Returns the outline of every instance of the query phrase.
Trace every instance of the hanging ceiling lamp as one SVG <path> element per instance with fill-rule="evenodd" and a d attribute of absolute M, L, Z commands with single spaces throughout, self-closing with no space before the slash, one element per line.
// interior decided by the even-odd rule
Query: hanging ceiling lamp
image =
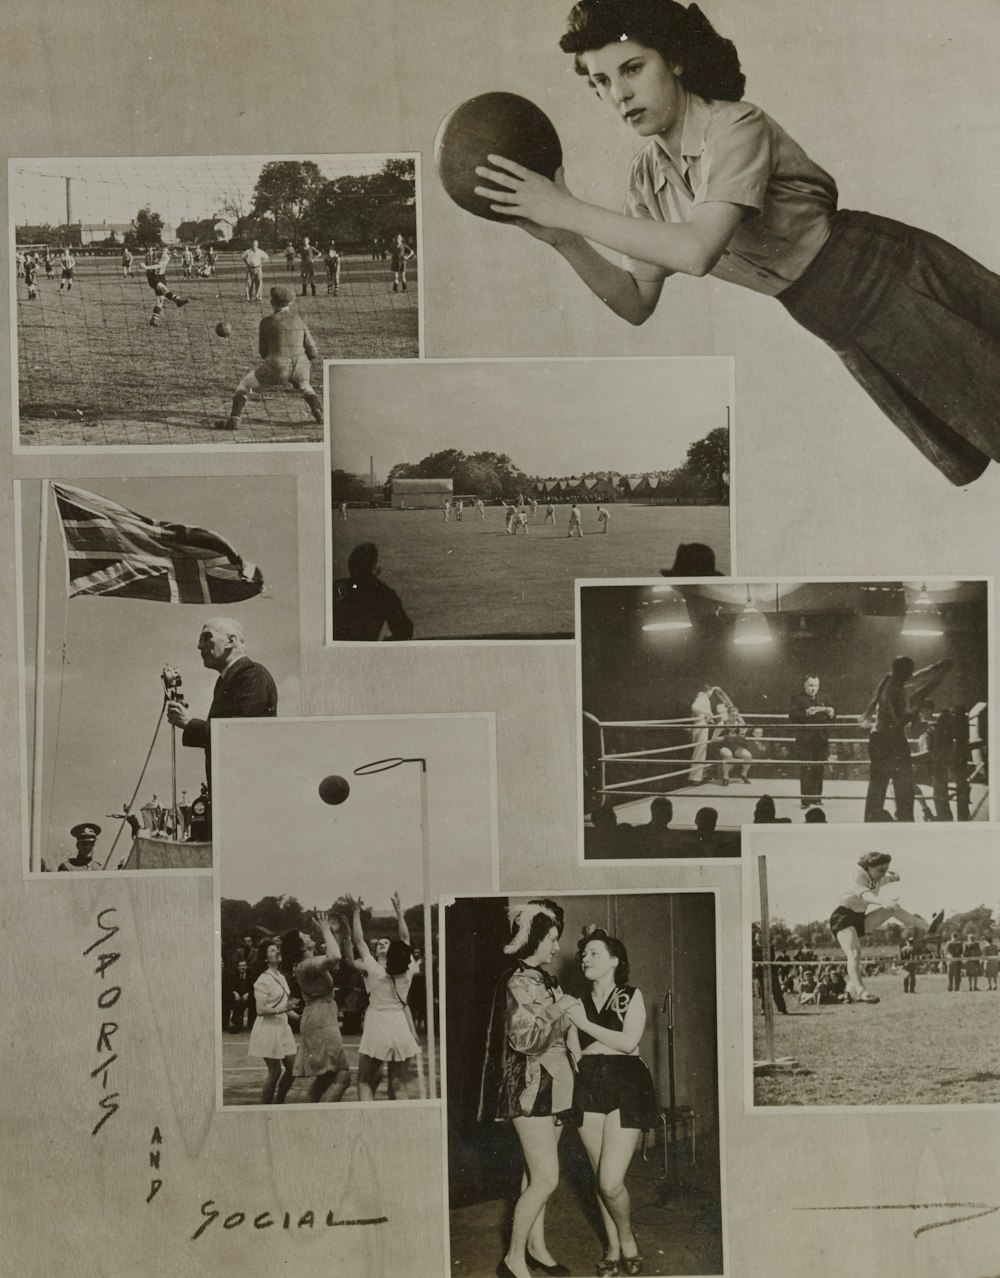
<path fill-rule="evenodd" d="M 907 607 L 901 634 L 911 637 L 941 637 L 945 633 L 942 614 L 932 600 L 924 584 L 914 600 Z"/>
<path fill-rule="evenodd" d="M 751 597 L 749 585 L 747 587 L 747 601 L 735 624 L 734 644 L 743 646 L 762 645 L 772 642 L 772 635 L 765 615 L 758 610 Z"/>
<path fill-rule="evenodd" d="M 672 586 L 656 586 L 651 589 L 652 598 L 646 601 L 644 607 L 647 615 L 641 626 L 644 631 L 674 631 L 690 629 L 692 625 L 686 601 Z"/>

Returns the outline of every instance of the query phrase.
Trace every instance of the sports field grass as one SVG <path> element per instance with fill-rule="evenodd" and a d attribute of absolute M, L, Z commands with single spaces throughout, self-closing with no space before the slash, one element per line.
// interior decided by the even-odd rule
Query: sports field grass
<path fill-rule="evenodd" d="M 349 552 L 359 543 L 372 541 L 379 547 L 382 579 L 399 593 L 415 625 L 414 639 L 455 638 L 505 639 L 572 638 L 574 627 L 574 579 L 650 576 L 671 563 L 678 542 L 702 542 L 714 547 L 719 571 L 730 571 L 729 509 L 725 507 L 663 507 L 610 505 L 610 532 L 600 534 L 594 506 L 581 507 L 584 536 L 568 538 L 569 506 L 556 506 L 556 526 L 543 524 L 544 511 L 540 506 L 527 534 L 507 535 L 502 507 L 486 507 L 484 522 L 466 507 L 462 522 L 444 522 L 442 511 L 350 510 L 346 522 L 333 518 L 333 576 L 346 576 Z"/>
<path fill-rule="evenodd" d="M 904 994 L 902 974 L 871 977 L 865 984 L 881 1001 L 876 1005 L 836 1005 L 799 1007 L 794 996 L 786 996 L 789 1016 L 775 1015 L 775 1056 L 796 1058 L 797 1066 L 754 1078 L 754 1102 L 760 1106 L 994 1104 L 1000 1101 L 1000 1062 L 996 1024 L 1000 1013 L 1000 993 L 985 991 L 985 978 L 980 977 L 980 992 L 968 993 L 966 980 L 961 991 L 948 993 L 945 974 L 918 975 L 916 993 Z M 757 999 L 753 1019 L 754 1055 L 758 1061 L 765 1056 L 764 1021 Z"/>
<path fill-rule="evenodd" d="M 222 1062 L 223 1106 L 257 1105 L 261 1104 L 261 1092 L 266 1076 L 266 1069 L 262 1060 L 247 1055 L 249 1032 L 244 1031 L 235 1034 L 227 1032 L 222 1034 Z M 340 1104 L 359 1100 L 356 1084 L 360 1035 L 342 1035 L 351 1073 L 352 1081 Z M 312 1079 L 302 1078 L 295 1081 L 287 1096 L 286 1104 L 309 1103 L 308 1092 Z M 409 1100 L 420 1099 L 417 1074 L 415 1064 L 411 1070 Z M 385 1071 L 375 1096 L 376 1101 L 388 1101 Z M 418 1037 L 426 1064 L 426 1035 L 420 1033 Z M 437 1078 L 440 1087 L 440 1056 L 437 1052 Z"/>
<path fill-rule="evenodd" d="M 419 355 L 416 271 L 409 271 L 409 292 L 394 294 L 388 264 L 357 257 L 344 259 L 338 296 L 327 295 L 325 270 L 316 264 L 317 297 L 301 298 L 299 276 L 277 260 L 265 266 L 263 300 L 248 303 L 244 293 L 244 266 L 229 254 L 218 265 L 216 278 L 183 280 L 179 262 L 170 264 L 168 286 L 191 299 L 182 309 L 167 301 L 159 327 L 149 327 L 154 297 L 138 259 L 131 279 L 122 279 L 119 258 L 78 258 L 72 292 L 59 292 L 59 264 L 51 281 L 38 271 L 38 301 L 28 301 L 24 281 L 16 282 L 20 439 L 23 445 L 219 444 L 321 442 L 324 428 L 313 421 L 301 396 L 289 388 L 267 389 L 249 403 L 239 432 L 221 431 L 213 424 L 227 417 L 236 382 L 259 362 L 257 343 L 258 322 L 270 309 L 266 292 L 276 282 L 296 288 L 295 308 L 303 316 L 321 353 L 313 365 L 312 384 L 323 396 L 322 358 L 415 358 Z M 222 339 L 213 330 L 221 319 L 232 325 L 232 336 Z"/>

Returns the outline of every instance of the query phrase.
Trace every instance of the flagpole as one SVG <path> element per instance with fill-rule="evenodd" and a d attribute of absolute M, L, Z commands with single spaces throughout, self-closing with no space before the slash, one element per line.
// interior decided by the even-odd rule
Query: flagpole
<path fill-rule="evenodd" d="M 41 869 L 42 807 L 43 772 L 42 751 L 44 704 L 45 629 L 46 621 L 46 574 L 49 480 L 43 478 L 41 485 L 37 579 L 36 632 L 34 675 L 34 712 L 31 837 L 29 868 L 33 873 Z"/>

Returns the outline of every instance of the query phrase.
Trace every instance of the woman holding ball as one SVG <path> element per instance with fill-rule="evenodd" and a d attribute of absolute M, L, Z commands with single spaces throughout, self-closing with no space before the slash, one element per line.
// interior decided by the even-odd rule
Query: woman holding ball
<path fill-rule="evenodd" d="M 570 193 L 560 169 L 553 181 L 503 156 L 491 155 L 475 170 L 490 208 L 553 247 L 607 307 L 632 324 L 641 324 L 654 312 L 665 280 L 674 273 L 717 277 L 778 299 L 793 318 L 828 344 L 890 420 L 955 484 L 970 483 L 1000 454 L 1000 278 L 944 241 L 919 229 L 867 213 L 837 210 L 837 185 L 776 122 L 757 107 L 743 102 L 744 80 L 735 46 L 717 34 L 698 7 L 669 0 L 581 0 L 572 9 L 560 47 L 574 57 L 575 69 L 635 136 L 649 140 L 630 165 L 624 214 L 590 205 Z M 593 243 L 623 255 L 621 267 L 605 259 Z"/>

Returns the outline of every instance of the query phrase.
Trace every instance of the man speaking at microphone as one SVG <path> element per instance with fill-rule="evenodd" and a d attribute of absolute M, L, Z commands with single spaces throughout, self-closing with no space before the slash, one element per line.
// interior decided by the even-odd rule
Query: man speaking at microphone
<path fill-rule="evenodd" d="M 204 666 L 219 673 L 207 719 L 193 718 L 182 703 L 170 700 L 167 707 L 167 717 L 172 726 L 183 729 L 182 745 L 205 750 L 206 778 L 211 789 L 211 721 L 219 719 L 275 717 L 277 710 L 277 690 L 273 678 L 265 667 L 251 660 L 246 654 L 246 642 L 242 624 L 228 617 L 216 617 L 202 625 L 197 644 Z"/>

